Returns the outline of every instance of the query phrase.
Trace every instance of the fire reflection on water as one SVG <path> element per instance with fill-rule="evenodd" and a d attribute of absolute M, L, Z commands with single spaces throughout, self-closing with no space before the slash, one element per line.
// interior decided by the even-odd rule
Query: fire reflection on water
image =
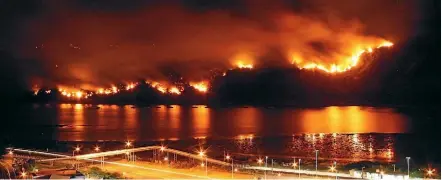
<path fill-rule="evenodd" d="M 197 138 L 203 138 L 209 143 L 220 139 L 232 139 L 233 144 L 223 144 L 233 152 L 246 153 L 266 152 L 270 153 L 274 150 L 276 154 L 304 157 L 314 157 L 314 150 L 319 150 L 322 158 L 343 158 L 351 161 L 363 159 L 368 160 L 375 159 L 392 160 L 396 159 L 395 139 L 394 134 L 408 132 L 409 124 L 407 117 L 390 109 L 382 109 L 352 106 L 346 107 L 331 107 L 311 109 L 267 109 L 254 107 L 214 109 L 203 106 L 186 107 L 176 106 L 156 106 L 148 108 L 136 108 L 129 106 L 101 105 L 99 109 L 90 108 L 86 105 L 76 104 L 61 104 L 55 117 L 52 121 L 58 124 L 67 125 L 57 129 L 58 140 L 66 141 L 125 140 L 129 137 L 135 141 L 146 141 L 162 139 L 169 139 L 181 140 Z M 52 113 L 46 116 L 51 117 Z"/>

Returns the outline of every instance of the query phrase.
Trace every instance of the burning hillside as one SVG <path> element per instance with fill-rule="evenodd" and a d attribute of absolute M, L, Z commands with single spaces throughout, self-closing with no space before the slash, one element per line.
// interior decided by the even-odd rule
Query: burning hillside
<path fill-rule="evenodd" d="M 60 95 L 65 99 L 78 101 L 90 98 L 115 96 L 122 93 L 132 93 L 141 85 L 140 82 L 130 82 L 125 84 L 113 85 L 106 87 L 100 87 L 96 89 L 77 89 L 70 87 L 62 86 L 58 86 L 57 89 Z M 200 95 L 204 95 L 208 93 L 215 93 L 211 87 L 212 81 L 208 80 L 198 81 L 183 82 L 183 77 L 178 77 L 176 81 L 165 81 L 145 80 L 143 83 L 147 85 L 159 94 L 174 96 L 181 96 L 186 89 L 191 89 Z M 347 66 L 341 64 L 335 65 L 326 65 L 316 64 L 313 62 L 308 62 L 304 65 L 298 61 L 297 68 L 302 72 L 309 73 L 310 70 L 317 70 L 333 75 L 340 73 L 345 73 L 352 70 L 353 68 L 357 68 L 358 63 L 359 63 L 364 55 L 369 54 L 376 53 L 377 50 L 381 48 L 388 48 L 392 46 L 392 43 L 386 41 L 384 42 L 361 51 L 349 57 L 351 64 Z M 261 71 L 259 66 L 256 70 L 253 64 L 243 64 L 240 58 L 235 66 L 223 72 L 222 75 L 215 75 L 214 79 L 218 79 L 227 75 L 231 71 L 238 71 L 238 73 L 246 72 Z M 55 92 L 50 89 L 36 89 L 33 95 L 45 94 L 49 95 Z M 339 83 L 337 79 L 335 83 Z"/>

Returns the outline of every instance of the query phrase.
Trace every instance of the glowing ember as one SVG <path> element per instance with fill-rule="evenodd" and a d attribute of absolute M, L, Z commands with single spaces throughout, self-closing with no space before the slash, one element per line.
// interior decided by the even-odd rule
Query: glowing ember
<path fill-rule="evenodd" d="M 208 90 L 208 86 L 206 82 L 201 82 L 197 83 L 190 83 L 190 87 L 191 85 L 192 87 L 200 92 L 206 93 Z"/>

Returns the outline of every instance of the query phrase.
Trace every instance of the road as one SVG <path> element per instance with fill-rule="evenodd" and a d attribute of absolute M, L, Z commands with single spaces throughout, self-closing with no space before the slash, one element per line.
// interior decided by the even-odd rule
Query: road
<path fill-rule="evenodd" d="M 28 154 L 35 154 L 54 157 L 54 158 L 37 161 L 64 161 L 73 159 L 100 162 L 97 160 L 91 159 L 107 156 L 113 156 L 133 152 L 138 152 L 152 150 L 160 150 L 171 153 L 200 160 L 203 158 L 196 154 L 189 153 L 182 151 L 169 148 L 165 148 L 161 146 L 148 146 L 144 147 L 132 148 L 109 151 L 72 156 L 63 155 L 55 153 L 44 152 L 31 150 L 10 148 L 9 150 L 16 152 L 20 152 Z M 144 175 L 148 177 L 152 176 L 167 177 L 173 175 L 173 177 L 178 176 L 184 176 L 188 178 L 208 178 L 205 175 L 205 171 L 202 173 L 197 170 L 195 175 L 192 171 L 189 175 L 189 170 L 171 169 L 166 169 L 163 167 L 152 168 L 147 164 L 140 162 L 131 163 L 125 162 L 117 162 L 105 161 L 106 166 L 112 168 L 115 166 L 122 166 L 118 169 L 124 168 L 129 171 L 130 167 L 134 169 L 133 175 L 140 174 L 140 177 Z M 338 174 L 329 172 L 320 172 L 304 170 L 285 169 L 273 168 L 274 172 L 299 174 L 299 173 L 307 175 L 335 177 L 337 175 L 340 177 L 347 178 L 351 177 L 349 174 L 339 173 Z M 213 164 L 225 166 L 231 166 L 230 163 L 207 157 L 207 161 L 209 164 Z M 266 168 L 257 166 L 246 166 L 244 169 L 264 171 L 264 170 L 271 171 L 270 167 Z M 231 178 L 230 172 L 228 175 L 221 175 L 222 172 L 210 171 L 212 175 L 218 178 L 226 177 Z"/>

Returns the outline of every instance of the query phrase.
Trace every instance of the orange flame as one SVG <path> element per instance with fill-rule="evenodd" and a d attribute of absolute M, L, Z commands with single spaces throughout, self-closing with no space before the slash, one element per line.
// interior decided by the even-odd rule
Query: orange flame
<path fill-rule="evenodd" d="M 195 89 L 200 92 L 205 93 L 208 91 L 208 87 L 207 82 L 203 81 L 204 82 L 192 83 L 191 81 L 190 86 L 191 86 Z"/>
<path fill-rule="evenodd" d="M 134 88 L 136 85 L 135 83 L 130 83 L 126 86 L 126 90 L 130 90 Z"/>
<path fill-rule="evenodd" d="M 379 49 L 377 48 L 390 47 L 394 44 L 388 41 L 384 41 L 375 47 L 369 47 L 365 49 L 361 49 L 356 51 L 353 55 L 347 58 L 347 62 L 350 62 L 347 64 L 332 64 L 328 66 L 327 66 L 323 64 L 310 62 L 311 63 L 306 63 L 302 65 L 301 63 L 304 62 L 301 58 L 297 57 L 293 57 L 292 63 L 297 64 L 300 69 L 315 69 L 320 70 L 327 73 L 340 73 L 345 72 L 349 70 L 358 65 L 361 56 L 365 53 L 372 53 L 374 48 Z"/>
<path fill-rule="evenodd" d="M 243 69 L 253 69 L 254 65 L 253 67 L 253 64 L 246 64 L 241 61 L 238 61 L 240 62 L 236 62 L 238 63 L 236 64 L 238 68 Z"/>
<path fill-rule="evenodd" d="M 181 93 L 181 91 L 176 87 L 172 87 L 169 89 L 169 93 L 174 94 L 180 95 Z"/>

